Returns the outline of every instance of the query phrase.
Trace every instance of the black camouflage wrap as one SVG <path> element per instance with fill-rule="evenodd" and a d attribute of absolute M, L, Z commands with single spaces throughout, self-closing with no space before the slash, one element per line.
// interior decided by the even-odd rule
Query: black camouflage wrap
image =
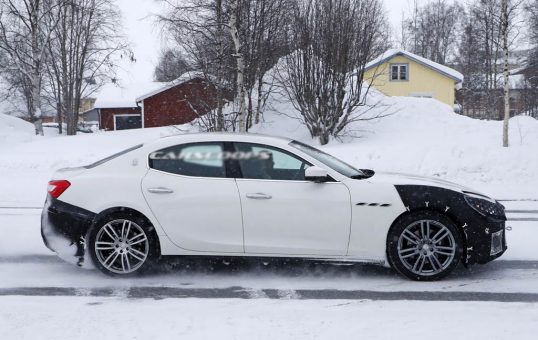
<path fill-rule="evenodd" d="M 432 210 L 443 214 L 449 217 L 458 227 L 461 231 L 464 239 L 464 255 L 463 260 L 464 264 L 472 264 L 476 263 L 483 264 L 501 256 L 506 251 L 505 224 L 506 218 L 504 212 L 504 207 L 498 203 L 502 216 L 483 216 L 468 205 L 462 193 L 444 188 L 430 186 L 416 185 L 395 185 L 395 186 L 408 212 L 423 210 Z M 491 245 L 491 234 L 501 230 L 503 231 L 503 251 L 493 256 L 490 255 Z"/>

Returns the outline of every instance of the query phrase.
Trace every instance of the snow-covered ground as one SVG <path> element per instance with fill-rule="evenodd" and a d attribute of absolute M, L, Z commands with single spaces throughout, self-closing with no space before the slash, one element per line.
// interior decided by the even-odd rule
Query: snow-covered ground
<path fill-rule="evenodd" d="M 440 339 L 532 339 L 538 330 L 538 304 L 469 303 L 461 304 L 447 302 L 371 301 L 307 301 L 219 299 L 215 300 L 191 299 L 140 300 L 126 301 L 120 298 L 66 297 L 40 297 L 26 298 L 8 297 L 2 299 L 3 307 L 0 311 L 0 338 L 5 339 L 78 339 L 301 339 L 349 339 L 354 338 L 377 339 L 419 339 L 425 337 Z"/>
<path fill-rule="evenodd" d="M 533 338 L 538 330 L 538 222 L 509 222 L 513 229 L 507 236 L 509 249 L 501 259 L 484 266 L 475 266 L 470 269 L 458 268 L 452 276 L 441 282 L 418 283 L 405 280 L 386 268 L 367 266 L 331 266 L 324 264 L 234 264 L 214 269 L 208 262 L 198 267 L 166 262 L 161 270 L 144 278 L 111 279 L 95 271 L 86 271 L 58 260 L 41 244 L 39 209 L 44 201 L 47 181 L 57 168 L 86 164 L 136 144 L 164 136 L 194 130 L 186 126 L 62 136 L 47 128 L 45 137 L 33 136 L 33 125 L 19 119 L 0 114 L 0 322 L 0 339 L 128 338 L 151 339 L 186 338 L 190 339 L 341 338 L 362 337 L 391 339 L 397 337 L 405 339 L 428 335 L 440 339 L 458 339 L 464 336 L 478 339 Z M 501 123 L 469 119 L 452 113 L 449 107 L 433 100 L 412 98 L 383 98 L 381 109 L 392 115 L 379 120 L 354 124 L 346 137 L 322 148 L 360 168 L 434 176 L 454 181 L 504 199 L 538 198 L 538 121 L 528 117 L 511 118 L 511 148 L 501 148 Z M 252 129 L 257 132 L 291 137 L 316 145 L 297 120 L 276 113 L 290 110 L 289 104 L 273 101 L 272 110 L 265 115 L 265 123 Z M 538 202 L 508 202 L 509 209 L 537 209 Z M 524 301 L 506 303 L 490 301 Z"/>

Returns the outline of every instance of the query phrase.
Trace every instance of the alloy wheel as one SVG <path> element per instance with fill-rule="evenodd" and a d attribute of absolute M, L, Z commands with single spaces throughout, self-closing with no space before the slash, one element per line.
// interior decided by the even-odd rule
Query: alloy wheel
<path fill-rule="evenodd" d="M 126 274 L 134 272 L 143 265 L 147 258 L 149 253 L 149 241 L 144 229 L 134 222 L 126 219 L 118 219 L 106 223 L 97 233 L 94 246 L 96 257 L 100 264 L 108 271 L 118 274 Z"/>
<path fill-rule="evenodd" d="M 432 220 L 418 220 L 407 226 L 399 236 L 397 250 L 400 261 L 408 270 L 417 275 L 424 276 L 433 276 L 447 269 L 451 264 L 456 254 L 456 242 L 453 234 L 446 226 L 439 222 Z"/>

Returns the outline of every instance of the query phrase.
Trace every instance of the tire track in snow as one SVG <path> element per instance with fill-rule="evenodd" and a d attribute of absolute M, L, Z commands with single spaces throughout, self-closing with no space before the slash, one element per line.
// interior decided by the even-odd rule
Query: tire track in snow
<path fill-rule="evenodd" d="M 155 300 L 174 298 L 231 299 L 257 299 L 261 298 L 285 300 L 375 300 L 388 301 L 411 300 L 416 301 L 501 302 L 538 303 L 538 293 L 508 293 L 474 292 L 404 291 L 341 290 L 304 290 L 284 291 L 272 289 L 262 289 L 263 294 L 252 294 L 251 290 L 240 287 L 220 288 L 190 288 L 168 287 L 138 287 L 126 288 L 125 294 L 118 295 L 117 289 L 103 288 L 81 290 L 77 288 L 63 287 L 25 287 L 21 288 L 0 288 L 0 296 L 79 296 L 110 297 L 122 299 L 143 299 L 150 298 Z"/>

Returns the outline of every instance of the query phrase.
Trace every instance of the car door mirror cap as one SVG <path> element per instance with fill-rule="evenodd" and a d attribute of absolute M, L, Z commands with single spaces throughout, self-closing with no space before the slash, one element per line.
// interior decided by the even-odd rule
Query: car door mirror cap
<path fill-rule="evenodd" d="M 305 180 L 314 182 L 318 183 L 322 183 L 326 182 L 331 181 L 331 177 L 329 175 L 327 170 L 320 167 L 314 166 L 312 166 L 305 169 Z"/>

